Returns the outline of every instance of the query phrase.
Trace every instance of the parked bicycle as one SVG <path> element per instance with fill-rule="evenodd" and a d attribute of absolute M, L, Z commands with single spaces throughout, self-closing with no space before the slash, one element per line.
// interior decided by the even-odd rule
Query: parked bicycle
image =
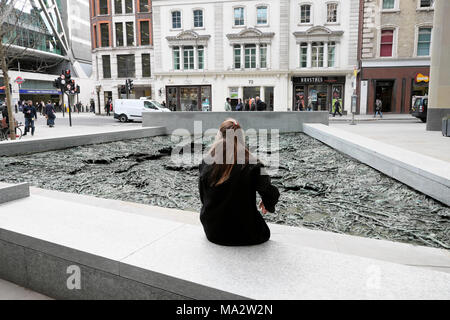
<path fill-rule="evenodd" d="M 8 140 L 10 137 L 10 132 L 8 126 L 4 123 L 2 122 L 0 125 L 0 141 Z M 22 138 L 23 134 L 22 126 L 23 128 L 24 126 L 24 124 L 16 121 L 15 129 L 16 137 L 16 138 L 20 140 Z"/>

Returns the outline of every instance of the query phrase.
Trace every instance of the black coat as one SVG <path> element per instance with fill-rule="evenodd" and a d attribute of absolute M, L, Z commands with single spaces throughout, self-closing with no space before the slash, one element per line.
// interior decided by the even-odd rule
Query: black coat
<path fill-rule="evenodd" d="M 47 104 L 45 108 L 45 113 L 48 117 L 48 118 L 52 119 L 55 118 L 55 112 L 54 108 L 51 104 Z"/>
<path fill-rule="evenodd" d="M 200 179 L 199 186 L 201 199 L 203 206 L 201 212 L 201 220 L 207 237 L 210 241 L 219 245 L 230 246 L 245 246 L 262 244 L 270 239 L 270 230 L 263 218 L 257 207 L 256 199 L 256 192 L 260 194 L 266 209 L 270 212 L 275 212 L 275 207 L 278 202 L 280 194 L 277 188 L 271 184 L 271 180 L 269 176 L 261 174 L 262 165 L 236 165 L 234 168 L 228 181 L 217 187 L 210 187 L 209 176 L 213 167 L 204 163 L 200 167 Z"/>
<path fill-rule="evenodd" d="M 23 112 L 25 116 L 25 118 L 30 119 L 35 118 L 33 119 L 37 119 L 37 112 L 35 107 L 33 106 L 26 105 L 23 109 Z"/>
<path fill-rule="evenodd" d="M 256 102 L 256 107 L 257 111 L 265 111 L 267 110 L 267 106 L 265 102 L 264 104 L 264 102 L 260 100 Z"/>

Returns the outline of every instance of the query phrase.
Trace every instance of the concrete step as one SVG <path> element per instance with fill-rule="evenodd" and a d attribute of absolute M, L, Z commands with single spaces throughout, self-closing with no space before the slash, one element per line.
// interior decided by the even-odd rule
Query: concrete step
<path fill-rule="evenodd" d="M 340 253 L 338 248 L 343 246 L 342 242 L 349 241 L 349 237 L 340 240 L 341 244 L 337 247 L 334 234 L 322 234 L 295 228 L 271 225 L 273 236 L 271 241 L 264 245 L 255 247 L 231 248 L 213 245 L 206 240 L 201 225 L 164 219 L 164 209 L 157 213 L 158 218 L 140 213 L 128 213 L 122 208 L 112 209 L 92 198 L 93 205 L 86 202 L 71 201 L 33 194 L 30 198 L 0 205 L 0 278 L 4 279 L 56 299 L 302 299 L 450 299 L 450 274 L 442 272 L 357 256 L 358 251 L 372 250 L 372 246 L 358 238 L 353 239 L 359 244 L 352 255 Z M 450 267 L 450 256 L 447 250 L 419 248 L 438 259 L 432 262 L 443 268 Z M 318 239 L 327 237 L 331 240 L 322 243 L 325 247 L 303 246 L 296 241 L 315 243 Z M 397 248 L 390 252 L 391 244 L 383 242 L 386 251 L 393 255 Z M 403 251 L 412 246 L 402 245 Z M 152 207 L 150 212 L 160 210 Z"/>

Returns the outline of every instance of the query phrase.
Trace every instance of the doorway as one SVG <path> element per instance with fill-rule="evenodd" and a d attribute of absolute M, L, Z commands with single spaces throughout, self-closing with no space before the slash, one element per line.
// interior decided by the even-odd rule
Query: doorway
<path fill-rule="evenodd" d="M 393 112 L 393 96 L 395 80 L 384 80 L 382 81 L 377 81 L 376 84 L 376 91 L 374 104 L 375 106 L 375 103 L 376 99 L 380 99 L 382 102 L 383 108 L 382 106 L 382 111 L 385 112 Z"/>

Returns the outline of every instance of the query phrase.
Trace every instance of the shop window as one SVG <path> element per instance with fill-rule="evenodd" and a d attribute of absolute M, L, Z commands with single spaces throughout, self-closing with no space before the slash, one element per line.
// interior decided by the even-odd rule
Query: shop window
<path fill-rule="evenodd" d="M 173 60 L 174 70 L 179 70 L 181 69 L 180 60 L 180 47 L 174 47 L 173 50 Z"/>
<path fill-rule="evenodd" d="M 109 29 L 109 24 L 107 23 L 103 23 L 101 24 L 100 24 L 101 42 L 101 47 L 108 47 L 110 46 Z"/>
<path fill-rule="evenodd" d="M 303 24 L 307 24 L 311 23 L 311 6 L 310 4 L 300 5 L 300 23 Z"/>
<path fill-rule="evenodd" d="M 308 44 L 306 43 L 301 43 L 300 46 L 300 67 L 303 68 L 307 68 L 308 54 Z"/>
<path fill-rule="evenodd" d="M 140 44 L 143 45 L 150 45 L 150 25 L 149 21 L 140 21 Z"/>
<path fill-rule="evenodd" d="M 115 14 L 121 14 L 123 13 L 122 6 L 122 0 L 115 0 L 114 2 Z"/>
<path fill-rule="evenodd" d="M 312 67 L 315 68 L 320 68 L 324 67 L 324 43 L 322 42 L 313 42 L 312 45 Z"/>
<path fill-rule="evenodd" d="M 432 28 L 428 27 L 424 28 L 419 28 L 418 34 L 417 53 L 418 56 L 430 56 L 431 44 Z"/>
<path fill-rule="evenodd" d="M 126 22 L 126 32 L 127 46 L 134 46 L 134 23 L 132 22 Z"/>
<path fill-rule="evenodd" d="M 143 77 L 147 77 L 145 78 L 151 77 L 151 65 L 150 54 L 142 54 L 142 73 Z"/>
<path fill-rule="evenodd" d="M 181 29 L 181 12 L 179 11 L 176 11 L 172 12 L 172 29 Z"/>
<path fill-rule="evenodd" d="M 336 43 L 334 42 L 329 42 L 328 45 L 328 67 L 335 67 L 335 62 L 336 55 L 335 57 L 336 51 Z"/>
<path fill-rule="evenodd" d="M 234 48 L 234 68 L 237 69 L 241 69 L 242 65 L 241 67 L 241 46 L 239 45 L 235 45 Z"/>
<path fill-rule="evenodd" d="M 394 9 L 395 7 L 395 1 L 397 0 L 383 0 L 383 3 L 382 8 L 386 10 Z"/>
<path fill-rule="evenodd" d="M 265 87 L 264 90 L 265 97 L 262 97 L 263 101 L 267 104 L 267 111 L 273 111 L 274 109 L 274 87 Z"/>
<path fill-rule="evenodd" d="M 123 27 L 123 23 L 117 23 L 115 24 L 116 34 L 116 47 L 120 47 L 124 46 L 124 38 Z"/>
<path fill-rule="evenodd" d="M 382 30 L 381 33 L 380 55 L 382 57 L 392 57 L 393 55 L 393 43 L 394 31 L 392 30 Z"/>
<path fill-rule="evenodd" d="M 134 78 L 135 76 L 135 57 L 132 53 L 131 55 L 117 55 L 117 59 L 118 77 L 121 78 Z"/>
<path fill-rule="evenodd" d="M 338 4 L 336 3 L 330 3 L 328 4 L 327 5 L 327 23 L 337 23 L 337 18 Z"/>
<path fill-rule="evenodd" d="M 198 49 L 198 69 L 203 70 L 204 68 L 204 47 L 202 46 L 198 46 L 197 51 Z"/>
<path fill-rule="evenodd" d="M 133 13 L 133 4 L 134 0 L 125 0 L 125 13 L 129 14 Z"/>
<path fill-rule="evenodd" d="M 377 81 L 376 84 L 376 89 L 375 100 L 380 99 L 382 102 L 382 111 L 385 112 L 393 112 L 393 103 L 392 105 L 393 99 L 393 93 L 395 82 L 395 81 L 391 80 L 393 81 Z M 375 105 L 375 101 L 374 102 L 374 107 Z"/>
<path fill-rule="evenodd" d="M 194 10 L 194 27 L 197 28 L 203 28 L 204 25 L 203 20 L 203 10 Z"/>
<path fill-rule="evenodd" d="M 109 0 L 100 0 L 99 3 L 100 15 L 107 15 L 109 14 L 108 1 Z"/>
<path fill-rule="evenodd" d="M 184 64 L 184 70 L 192 70 L 195 68 L 194 57 L 194 47 L 192 46 L 187 46 L 183 48 Z"/>
<path fill-rule="evenodd" d="M 111 77 L 111 67 L 110 56 L 108 55 L 104 55 L 102 56 L 103 72 L 103 78 L 106 79 L 110 79 Z"/>
<path fill-rule="evenodd" d="M 265 44 L 261 44 L 260 47 L 260 68 L 267 68 L 267 45 Z"/>
<path fill-rule="evenodd" d="M 256 67 L 256 60 L 257 56 L 256 51 L 256 45 L 252 44 L 253 45 L 245 45 L 245 68 L 248 69 L 255 69 Z"/>
<path fill-rule="evenodd" d="M 259 6 L 261 7 L 257 7 L 257 24 L 260 25 L 267 25 L 268 23 L 268 7 L 266 6 Z"/>
<path fill-rule="evenodd" d="M 234 8 L 234 25 L 237 26 L 244 26 L 245 24 L 244 12 L 244 8 L 240 7 L 238 8 Z"/>

